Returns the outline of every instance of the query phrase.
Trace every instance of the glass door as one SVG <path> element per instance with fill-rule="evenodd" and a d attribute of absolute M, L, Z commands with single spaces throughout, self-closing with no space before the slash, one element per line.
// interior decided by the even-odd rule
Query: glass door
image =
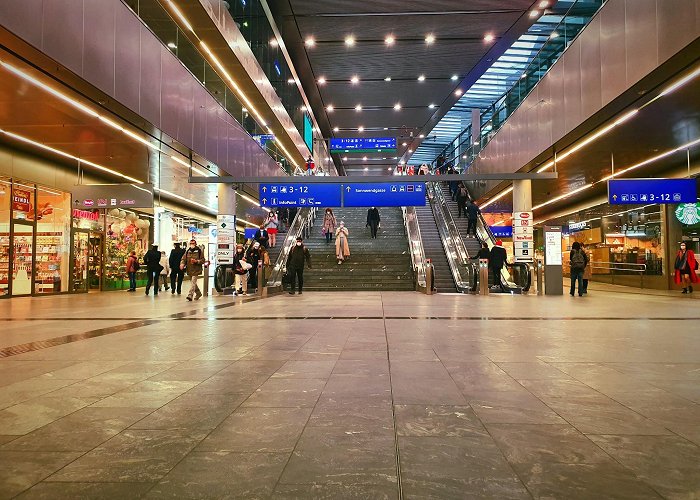
<path fill-rule="evenodd" d="M 77 292 L 87 292 L 88 288 L 89 246 L 89 232 L 85 231 L 75 231 L 73 234 L 73 243 L 72 248 L 73 262 L 72 285 L 72 291 Z"/>
<path fill-rule="evenodd" d="M 34 236 L 35 229 L 33 225 L 18 223 L 14 223 L 12 227 L 12 271 L 11 292 L 13 296 L 28 295 L 32 294 L 32 289 Z"/>
<path fill-rule="evenodd" d="M 103 244 L 102 235 L 98 233 L 90 233 L 89 236 L 88 261 L 88 290 L 101 290 L 102 265 L 103 255 Z"/>

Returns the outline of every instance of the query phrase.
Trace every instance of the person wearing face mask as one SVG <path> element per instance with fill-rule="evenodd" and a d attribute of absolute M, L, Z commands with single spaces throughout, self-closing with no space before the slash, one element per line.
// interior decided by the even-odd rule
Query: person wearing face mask
<path fill-rule="evenodd" d="M 234 273 L 234 296 L 239 295 L 246 296 L 248 287 L 248 273 L 252 266 L 246 260 L 243 244 L 237 244 L 233 259 Z"/>
<path fill-rule="evenodd" d="M 276 243 L 276 237 L 278 229 L 279 221 L 278 217 L 274 210 L 269 212 L 264 224 L 264 227 L 267 231 L 269 238 L 269 248 L 275 247 Z"/>
<path fill-rule="evenodd" d="M 198 300 L 202 295 L 197 283 L 199 277 L 203 271 L 203 265 L 205 261 L 202 249 L 197 246 L 196 240 L 192 239 L 189 243 L 189 246 L 181 260 L 180 267 L 181 269 L 185 270 L 191 281 L 191 286 L 187 296 L 187 301 Z"/>
<path fill-rule="evenodd" d="M 337 227 L 337 221 L 335 217 L 331 208 L 327 208 L 325 212 L 322 229 L 322 232 L 325 236 L 327 245 L 330 242 Z"/>
<path fill-rule="evenodd" d="M 310 270 L 312 268 L 311 263 L 309 250 L 305 246 L 301 237 L 297 237 L 295 246 L 290 250 L 286 265 L 288 273 L 290 277 L 290 282 L 291 288 L 289 292 L 290 295 L 294 295 L 297 281 L 299 286 L 299 294 L 302 294 L 303 286 L 303 278 L 304 264 L 306 264 Z"/>
<path fill-rule="evenodd" d="M 336 256 L 338 261 L 338 265 L 342 264 L 346 258 L 350 255 L 348 240 L 349 231 L 345 226 L 344 222 L 341 221 L 338 228 L 335 233 L 336 239 Z"/>
<path fill-rule="evenodd" d="M 248 284 L 250 289 L 257 289 L 258 277 L 258 263 L 263 256 L 263 249 L 261 244 L 256 240 L 248 249 L 246 253 L 246 261 L 252 266 L 248 274 Z"/>
<path fill-rule="evenodd" d="M 377 231 L 380 224 L 380 215 L 378 209 L 375 207 L 373 207 L 368 210 L 367 217 L 367 222 L 366 227 L 370 227 L 371 231 L 371 237 L 376 240 L 377 236 Z"/>
<path fill-rule="evenodd" d="M 268 248 L 270 241 L 270 237 L 268 232 L 265 228 L 264 223 L 256 232 L 253 239 L 257 242 L 263 247 Z"/>
<path fill-rule="evenodd" d="M 699 282 L 696 272 L 698 265 L 693 251 L 690 249 L 685 241 L 680 243 L 680 248 L 677 254 L 674 266 L 675 272 L 674 280 L 676 284 L 683 284 L 682 294 L 692 293 L 693 291 L 692 283 Z"/>

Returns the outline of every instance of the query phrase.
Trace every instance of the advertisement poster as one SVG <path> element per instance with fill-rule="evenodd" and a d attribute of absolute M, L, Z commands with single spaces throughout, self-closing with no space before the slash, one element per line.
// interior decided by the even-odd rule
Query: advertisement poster
<path fill-rule="evenodd" d="M 233 258 L 235 251 L 236 223 L 236 219 L 235 215 L 218 215 L 216 232 L 217 236 L 217 244 L 216 261 L 218 265 L 233 264 Z"/>
<path fill-rule="evenodd" d="M 533 214 L 530 210 L 529 212 L 516 212 L 513 214 L 512 231 L 514 246 L 514 256 L 515 262 L 524 262 L 526 263 L 533 262 L 534 252 Z"/>
<path fill-rule="evenodd" d="M 545 231 L 545 264 L 549 266 L 555 265 L 562 266 L 562 254 L 561 231 Z"/>
<path fill-rule="evenodd" d="M 28 213 L 31 209 L 31 193 L 26 190 L 17 189 L 13 189 L 12 194 L 12 204 L 13 210 Z"/>

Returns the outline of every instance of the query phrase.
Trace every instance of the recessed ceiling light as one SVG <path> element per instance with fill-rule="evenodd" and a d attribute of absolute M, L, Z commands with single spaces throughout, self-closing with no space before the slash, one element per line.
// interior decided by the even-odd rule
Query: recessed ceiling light
<path fill-rule="evenodd" d="M 387 170 L 390 171 L 393 169 L 390 167 L 388 167 Z"/>
<path fill-rule="evenodd" d="M 347 161 L 348 159 L 347 155 L 346 157 L 345 155 L 343 158 L 343 161 Z"/>
<path fill-rule="evenodd" d="M 322 85 L 326 83 L 326 81 L 325 77 L 320 77 L 318 80 L 318 84 Z"/>
<path fill-rule="evenodd" d="M 368 157 L 367 159 L 367 156 L 363 156 L 363 161 L 367 161 Z"/>
<path fill-rule="evenodd" d="M 347 46 L 351 46 L 355 45 L 355 38 L 352 36 L 347 36 L 345 39 L 345 43 Z"/>
<path fill-rule="evenodd" d="M 307 107 L 304 105 L 302 105 L 301 108 L 302 111 L 307 111 Z"/>
<path fill-rule="evenodd" d="M 364 127 L 363 126 L 359 126 L 358 129 L 359 132 L 363 132 L 364 131 Z"/>
<path fill-rule="evenodd" d="M 431 109 L 433 109 L 437 106 L 436 105 L 431 103 L 428 107 Z"/>
<path fill-rule="evenodd" d="M 408 152 L 411 153 L 413 152 L 413 149 L 409 149 Z"/>
<path fill-rule="evenodd" d="M 467 155 L 463 155 L 462 158 L 463 159 L 467 159 Z"/>
<path fill-rule="evenodd" d="M 335 132 L 339 132 L 339 127 L 334 127 L 333 130 Z"/>
<path fill-rule="evenodd" d="M 489 33 L 487 33 L 484 37 L 484 41 L 487 42 L 492 42 L 495 38 L 493 34 Z"/>
<path fill-rule="evenodd" d="M 401 109 L 401 105 L 402 104 L 398 103 L 393 106 L 394 111 L 395 110 L 399 110 Z"/>
<path fill-rule="evenodd" d="M 539 16 L 540 14 L 538 10 L 534 10 L 530 11 L 529 15 L 531 18 L 535 18 Z"/>
<path fill-rule="evenodd" d="M 315 39 L 312 37 L 307 37 L 305 41 L 305 45 L 308 47 L 312 47 L 315 46 Z"/>
<path fill-rule="evenodd" d="M 458 78 L 458 75 L 452 75 L 451 80 L 454 81 L 458 80 L 459 76 Z"/>
<path fill-rule="evenodd" d="M 384 127 L 384 130 L 389 130 L 389 128 L 388 127 Z"/>
<path fill-rule="evenodd" d="M 550 35 L 550 39 L 554 39 L 558 37 L 560 35 L 556 32 L 552 32 Z"/>
<path fill-rule="evenodd" d="M 355 110 L 359 112 L 360 111 L 362 110 L 362 106 L 359 104 L 355 106 Z"/>
<path fill-rule="evenodd" d="M 356 75 L 352 77 L 350 81 L 352 82 L 350 83 L 357 84 L 359 81 L 359 77 Z"/>
<path fill-rule="evenodd" d="M 521 79 L 523 79 L 527 77 L 527 73 L 526 72 L 522 74 L 520 78 Z"/>
<path fill-rule="evenodd" d="M 418 81 L 425 81 L 425 77 L 424 75 L 420 75 L 418 78 Z"/>
<path fill-rule="evenodd" d="M 425 36 L 425 41 L 427 44 L 431 44 L 435 42 L 435 37 L 433 34 L 429 34 Z"/>
<path fill-rule="evenodd" d="M 289 78 L 287 81 L 288 84 L 294 84 L 295 82 L 296 81 L 292 78 Z"/>
<path fill-rule="evenodd" d="M 464 93 L 463 92 L 461 89 L 458 89 L 455 91 L 455 95 L 460 96 Z"/>
<path fill-rule="evenodd" d="M 368 171 L 368 167 L 365 167 L 364 170 L 365 172 Z"/>
<path fill-rule="evenodd" d="M 389 77 L 385 77 L 384 81 L 387 81 L 388 82 L 392 80 L 391 77 L 387 76 Z"/>
<path fill-rule="evenodd" d="M 419 137 L 420 139 L 421 137 L 421 139 L 425 137 L 425 135 L 424 134 L 420 134 Z"/>
<path fill-rule="evenodd" d="M 395 42 L 395 37 L 392 35 L 388 35 L 385 39 L 385 43 L 388 45 L 393 45 Z"/>
<path fill-rule="evenodd" d="M 173 42 L 169 42 L 167 45 L 168 47 L 172 49 L 176 49 L 177 47 L 177 45 Z"/>
<path fill-rule="evenodd" d="M 326 108 L 326 109 L 328 112 L 332 112 L 334 110 L 334 106 L 332 105 L 328 105 Z"/>
<path fill-rule="evenodd" d="M 272 47 L 277 47 L 279 45 L 279 41 L 278 43 L 277 39 L 274 38 L 269 41 L 271 42 L 269 42 Z"/>
<path fill-rule="evenodd" d="M 403 142 L 402 145 L 403 146 L 407 146 L 407 142 Z"/>
<path fill-rule="evenodd" d="M 546 0 L 544 0 L 540 2 L 539 7 L 542 9 L 547 8 L 549 6 L 549 2 Z"/>

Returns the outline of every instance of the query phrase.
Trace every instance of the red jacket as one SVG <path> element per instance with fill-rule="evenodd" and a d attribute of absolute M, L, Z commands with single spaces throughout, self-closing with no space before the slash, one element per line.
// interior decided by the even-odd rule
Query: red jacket
<path fill-rule="evenodd" d="M 131 256 L 127 257 L 126 270 L 127 273 L 136 272 L 134 264 L 137 262 L 137 257 Z"/>
<path fill-rule="evenodd" d="M 698 265 L 693 251 L 687 248 L 686 252 L 687 256 L 687 260 L 688 266 L 690 270 L 690 281 L 694 283 L 699 281 L 696 271 Z M 682 280 L 681 273 L 679 269 L 675 269 L 675 283 L 680 284 Z M 680 250 L 677 255 L 678 259 L 681 255 Z"/>

